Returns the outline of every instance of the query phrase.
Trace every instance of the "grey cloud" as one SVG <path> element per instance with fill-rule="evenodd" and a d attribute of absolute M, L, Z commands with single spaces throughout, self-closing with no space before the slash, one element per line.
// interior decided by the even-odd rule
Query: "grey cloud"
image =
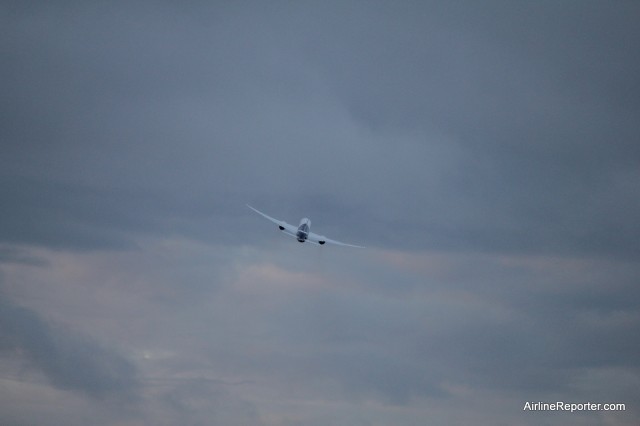
<path fill-rule="evenodd" d="M 136 221 L 132 234 L 152 222 L 172 219 L 165 210 L 127 202 L 124 198 L 150 193 L 166 206 L 187 205 L 173 230 L 191 236 L 194 228 L 235 227 L 228 214 L 210 214 L 211 222 L 192 209 L 202 203 L 237 213 L 246 201 L 287 205 L 287 212 L 299 212 L 308 199 L 317 200 L 306 208 L 332 206 L 326 222 L 366 235 L 381 235 L 366 245 L 500 251 L 609 253 L 637 258 L 638 175 L 637 108 L 617 94 L 634 92 L 634 40 L 633 5 L 602 8 L 599 4 L 517 4 L 498 2 L 464 7 L 425 4 L 396 8 L 381 4 L 328 6 L 310 10 L 304 5 L 281 8 L 195 4 L 180 12 L 165 4 L 152 9 L 80 5 L 60 9 L 39 5 L 17 16 L 5 14 L 4 44 L 11 66 L 5 70 L 4 129 L 6 180 L 25 175 L 42 184 L 22 188 L 27 197 L 47 199 L 47 184 L 53 180 L 101 193 L 112 191 L 125 214 Z M 110 216 L 95 219 L 96 237 L 109 245 Z M 36 206 L 8 204 L 10 217 Z M 356 209 L 370 219 L 366 224 L 350 213 Z M 48 229 L 48 244 L 56 244 L 56 229 Z"/>
<path fill-rule="evenodd" d="M 634 276 L 638 268 L 631 262 L 558 260 L 532 259 L 518 265 L 518 256 L 511 259 L 514 265 L 510 268 L 496 258 L 477 259 L 470 255 L 457 259 L 443 256 L 444 266 L 429 262 L 430 268 L 448 271 L 445 275 L 430 272 L 429 265 L 417 276 L 396 270 L 395 279 L 373 269 L 361 288 L 344 291 L 317 292 L 298 296 L 287 295 L 278 306 L 277 313 L 269 316 L 268 334 L 282 349 L 256 359 L 244 359 L 246 370 L 257 364 L 297 382 L 320 383 L 328 378 L 336 381 L 350 396 L 372 395 L 400 405 L 423 396 L 439 398 L 448 395 L 445 383 L 456 383 L 490 391 L 504 389 L 532 395 L 553 392 L 568 394 L 575 392 L 575 381 L 590 371 L 625 369 L 636 371 L 637 334 L 640 324 L 635 302 L 637 293 Z M 332 268 L 338 268 L 330 282 L 340 283 L 344 265 L 332 258 Z M 350 258 L 349 268 L 359 268 Z"/>
<path fill-rule="evenodd" d="M 165 407 L 170 408 L 166 412 L 166 417 L 161 420 L 162 424 L 174 424 L 188 417 L 193 425 L 223 424 L 238 425 L 252 424 L 259 425 L 263 424 L 254 405 L 233 394 L 227 390 L 225 386 L 199 379 L 191 379 L 178 383 L 168 389 L 161 392 L 159 399 Z"/>
<path fill-rule="evenodd" d="M 160 191 L 118 190 L 83 185 L 9 176 L 4 178 L 0 184 L 0 194 L 5 202 L 0 208 L 3 220 L 0 224 L 0 237 L 5 243 L 32 244 L 50 247 L 77 250 L 116 249 L 121 250 L 136 247 L 136 238 L 146 235 L 171 235 L 182 234 L 200 240 L 236 241 L 238 237 L 230 228 L 218 226 L 212 221 L 212 217 L 220 216 L 231 222 L 239 211 L 244 211 L 244 197 L 233 194 L 226 196 L 217 195 L 199 199 L 179 195 L 168 197 Z M 231 204 L 223 206 L 222 199 Z"/>
<path fill-rule="evenodd" d="M 47 262 L 43 259 L 36 256 L 31 255 L 27 250 L 23 248 L 18 248 L 9 246 L 1 247 L 0 245 L 0 265 L 4 263 L 10 263 L 27 264 L 35 266 L 46 266 Z"/>
<path fill-rule="evenodd" d="M 136 369 L 126 358 L 98 344 L 91 339 L 61 328 L 53 328 L 34 311 L 18 306 L 7 300 L 2 300 L 0 304 L 0 331 L 2 352 L 4 356 L 18 356 L 25 359 L 31 367 L 42 372 L 53 386 L 100 398 L 114 396 L 125 400 L 135 395 L 136 381 L 135 377 Z"/>
<path fill-rule="evenodd" d="M 557 46 L 541 25 L 560 37 L 563 19 L 571 20 L 576 6 L 497 4 L 499 20 L 488 6 L 464 8 L 412 4 L 406 10 L 373 3 L 366 8 L 345 5 L 340 19 L 331 7 L 320 7 L 311 16 L 301 4 L 290 8 L 210 7 L 196 6 L 168 20 L 170 9 L 166 4 L 149 12 L 133 6 L 130 17 L 115 7 L 72 7 L 47 15 L 41 9 L 14 20 L 6 15 L 10 61 L 5 137 L 10 139 L 7 169 L 66 181 L 83 179 L 89 187 L 127 188 L 157 192 L 168 205 L 208 197 L 226 205 L 229 193 L 252 201 L 266 191 L 282 204 L 302 196 L 319 197 L 335 207 L 335 217 L 355 206 L 372 218 L 370 226 L 360 224 L 362 233 L 373 234 L 378 227 L 393 227 L 398 235 L 383 242 L 402 246 L 489 250 L 624 252 L 637 257 L 632 242 L 637 236 L 637 173 L 633 172 L 639 154 L 631 141 L 638 132 L 635 109 L 625 104 L 610 109 L 611 90 L 591 92 L 587 103 L 575 98 L 580 91 L 563 91 L 556 79 L 580 71 L 586 88 L 626 83 L 632 40 L 632 28 L 621 9 L 603 15 L 598 6 L 583 7 L 572 31 L 576 34 L 571 44 Z M 606 18 L 617 21 L 616 31 L 592 44 L 587 36 L 595 21 Z M 610 72 L 579 66 L 582 53 L 612 58 Z M 432 237 L 428 243 L 405 232 L 406 222 Z M 144 217 L 162 219 L 165 213 L 157 210 Z M 199 217 L 186 217 L 184 221 L 208 225 Z M 221 226 L 229 226 L 228 217 L 214 217 Z M 56 31 L 58 21 L 71 23 Z M 558 16 L 558 22 L 549 22 L 548 15 Z M 190 233 L 182 223 L 177 232 Z M 347 216 L 345 226 L 357 224 Z M 506 41 L 503 32 L 516 33 Z M 135 213 L 136 205 L 122 205 Z M 574 48 L 573 60 L 565 54 Z"/>

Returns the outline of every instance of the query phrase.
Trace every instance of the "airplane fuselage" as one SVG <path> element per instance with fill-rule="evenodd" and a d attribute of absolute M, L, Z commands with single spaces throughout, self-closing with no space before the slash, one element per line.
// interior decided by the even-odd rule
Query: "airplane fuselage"
<path fill-rule="evenodd" d="M 307 218 L 303 218 L 300 223 L 297 230 L 296 235 L 297 241 L 301 243 L 304 243 L 308 237 L 310 229 L 311 221 Z"/>

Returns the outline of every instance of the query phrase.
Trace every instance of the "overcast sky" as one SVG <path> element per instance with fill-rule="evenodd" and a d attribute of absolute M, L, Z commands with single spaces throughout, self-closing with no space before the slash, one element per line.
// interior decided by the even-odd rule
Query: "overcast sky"
<path fill-rule="evenodd" d="M 638 425 L 640 414 L 640 3 L 633 1 L 504 1 L 145 2 L 72 2 L 4 1 L 0 10 L 0 423 L 4 425 L 389 425 Z M 309 216 L 315 232 L 368 249 L 303 245 L 279 233 L 276 226 L 247 209 L 246 203 L 290 224 Z M 568 413 L 523 411 L 525 402 L 626 403 L 626 411 Z"/>

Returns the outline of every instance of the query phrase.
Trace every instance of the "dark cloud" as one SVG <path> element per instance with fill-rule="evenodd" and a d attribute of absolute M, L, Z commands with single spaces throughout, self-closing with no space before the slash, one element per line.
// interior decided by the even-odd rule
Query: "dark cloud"
<path fill-rule="evenodd" d="M 14 263 L 27 264 L 35 266 L 46 266 L 46 262 L 44 259 L 31 255 L 27 249 L 8 246 L 4 247 L 0 247 L 0 264 L 7 263 Z"/>
<path fill-rule="evenodd" d="M 91 339 L 62 328 L 54 328 L 32 310 L 16 305 L 7 300 L 1 300 L 0 305 L 0 331 L 2 355 L 24 359 L 30 367 L 41 372 L 55 387 L 82 393 L 92 397 L 128 396 L 133 398 L 136 384 L 134 365 L 121 355 L 101 346 Z"/>
<path fill-rule="evenodd" d="M 291 205 L 284 212 L 299 215 L 309 198 L 333 208 L 326 219 L 330 226 L 341 218 L 346 232 L 381 236 L 367 245 L 531 252 L 583 252 L 637 257 L 638 175 L 638 107 L 632 102 L 637 68 L 634 5 L 622 3 L 610 8 L 597 3 L 538 3 L 531 5 L 500 2 L 462 7 L 431 4 L 391 7 L 383 4 L 327 6 L 253 7 L 192 5 L 181 12 L 162 4 L 155 8 L 84 5 L 55 8 L 42 5 L 4 14 L 4 49 L 9 67 L 4 70 L 3 128 L 5 181 L 29 200 L 47 199 L 52 179 L 103 197 L 110 190 L 123 215 L 134 222 L 133 233 L 173 213 L 138 203 L 150 193 L 165 206 L 186 206 L 173 230 L 192 236 L 191 223 L 202 229 L 212 224 L 196 211 L 202 203 L 237 213 L 245 201 Z M 94 217 L 94 236 L 61 237 L 58 227 L 41 222 L 42 243 L 115 244 L 109 229 L 119 216 Z M 9 218 L 37 209 L 33 204 L 5 203 Z M 228 215 L 212 214 L 214 226 L 235 226 Z M 353 211 L 360 211 L 372 220 L 359 225 Z M 29 176 L 34 184 L 21 185 L 18 176 Z M 30 235 L 15 226 L 14 233 Z"/>
<path fill-rule="evenodd" d="M 170 408 L 171 416 L 177 422 L 185 418 L 190 418 L 193 424 L 201 425 L 214 424 L 244 425 L 249 423 L 259 425 L 263 424 L 254 406 L 250 403 L 234 396 L 224 388 L 215 383 L 201 379 L 193 379 L 177 383 L 162 394 L 161 399 L 162 403 Z"/>
<path fill-rule="evenodd" d="M 213 216 L 221 216 L 230 221 L 244 206 L 238 195 L 218 196 L 201 200 L 179 195 L 169 197 L 159 191 L 118 190 L 27 178 L 8 176 L 0 184 L 0 194 L 5 202 L 0 209 L 3 219 L 0 225 L 0 236 L 5 243 L 30 244 L 75 250 L 120 249 L 135 247 L 135 237 L 146 235 L 187 235 L 196 239 L 235 241 L 238 235 L 211 222 Z M 222 205 L 222 198 L 232 203 L 231 207 Z"/>

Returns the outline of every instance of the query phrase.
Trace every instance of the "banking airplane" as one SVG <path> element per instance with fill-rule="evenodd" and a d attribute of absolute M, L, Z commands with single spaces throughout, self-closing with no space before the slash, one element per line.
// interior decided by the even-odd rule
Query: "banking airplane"
<path fill-rule="evenodd" d="M 297 239 L 297 241 L 301 243 L 308 242 L 315 244 L 323 245 L 326 243 L 350 247 L 363 248 L 365 247 L 348 244 L 326 238 L 326 237 L 310 232 L 311 221 L 307 218 L 302 219 L 298 227 L 296 227 L 285 222 L 273 218 L 261 212 L 247 204 L 248 207 L 265 218 L 278 225 L 279 229 L 288 235 Z"/>

